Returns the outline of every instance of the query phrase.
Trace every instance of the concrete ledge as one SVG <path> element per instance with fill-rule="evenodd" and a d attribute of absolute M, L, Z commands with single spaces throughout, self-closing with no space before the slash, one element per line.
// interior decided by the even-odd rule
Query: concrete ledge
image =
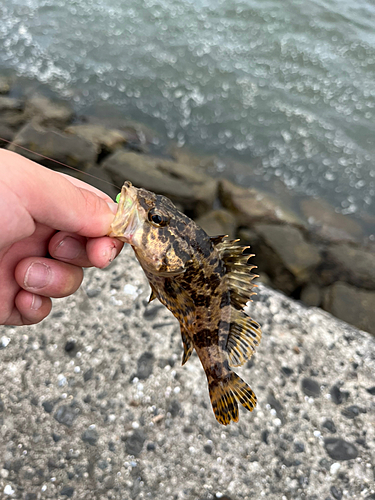
<path fill-rule="evenodd" d="M 82 288 L 72 297 L 55 302 L 52 315 L 40 325 L 18 328 L 0 327 L 0 498 L 21 499 L 186 499 L 190 500 L 220 498 L 232 499 L 374 499 L 373 459 L 375 450 L 374 410 L 375 406 L 375 342 L 372 336 L 347 325 L 318 309 L 305 307 L 262 285 L 250 313 L 263 327 L 263 339 L 256 355 L 239 373 L 252 386 L 258 397 L 258 406 L 252 414 L 241 409 L 240 423 L 224 428 L 217 423 L 211 410 L 204 373 L 195 354 L 184 367 L 180 366 L 182 350 L 178 325 L 172 315 L 156 301 L 146 307 L 149 292 L 148 285 L 129 247 L 107 271 L 87 270 Z"/>

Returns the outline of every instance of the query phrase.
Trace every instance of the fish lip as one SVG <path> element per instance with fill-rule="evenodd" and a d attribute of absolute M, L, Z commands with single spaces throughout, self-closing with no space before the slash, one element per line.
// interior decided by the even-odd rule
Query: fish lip
<path fill-rule="evenodd" d="M 133 245 L 133 241 L 134 235 L 137 230 L 142 224 L 139 211 L 136 188 L 132 187 L 131 183 L 127 181 L 124 184 L 122 188 L 118 205 L 118 209 L 109 231 L 108 236 L 117 238 L 126 243 Z"/>

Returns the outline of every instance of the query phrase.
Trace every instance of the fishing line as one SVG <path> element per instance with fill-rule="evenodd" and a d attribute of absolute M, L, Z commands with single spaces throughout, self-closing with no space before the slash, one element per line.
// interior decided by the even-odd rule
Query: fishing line
<path fill-rule="evenodd" d="M 49 157 L 42 154 L 36 152 L 25 147 L 19 145 L 14 142 L 8 140 L 4 138 L 0 137 L 0 141 L 3 141 L 11 145 L 24 150 L 45 159 L 78 172 L 97 180 L 98 180 L 114 187 L 117 189 L 121 190 L 122 189 L 118 186 L 112 183 L 101 178 L 71 166 L 59 161 L 53 159 Z"/>

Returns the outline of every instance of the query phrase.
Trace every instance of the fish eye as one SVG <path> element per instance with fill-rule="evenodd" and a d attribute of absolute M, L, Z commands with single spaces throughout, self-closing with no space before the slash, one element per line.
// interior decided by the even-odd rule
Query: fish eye
<path fill-rule="evenodd" d="M 168 224 L 169 220 L 169 218 L 159 212 L 155 209 L 151 209 L 148 213 L 148 219 L 153 225 L 160 226 L 164 226 Z"/>

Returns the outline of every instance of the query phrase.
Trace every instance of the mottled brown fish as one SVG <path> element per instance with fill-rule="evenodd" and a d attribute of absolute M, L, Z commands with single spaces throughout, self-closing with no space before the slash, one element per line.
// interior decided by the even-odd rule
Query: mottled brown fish
<path fill-rule="evenodd" d="M 179 211 L 169 199 L 146 190 L 133 187 L 130 182 L 125 182 L 121 192 L 117 214 L 111 227 L 110 235 L 131 245 L 149 281 L 152 290 L 150 301 L 157 298 L 179 319 L 184 350 L 182 364 L 186 363 L 195 348 L 206 374 L 214 415 L 220 424 L 226 425 L 239 419 L 238 402 L 251 412 L 256 405 L 256 396 L 251 389 L 230 367 L 243 365 L 252 355 L 261 338 L 260 326 L 242 310 L 252 294 L 253 267 L 248 264 L 249 255 L 243 255 L 244 247 L 237 245 L 238 240 L 230 241 L 224 236 L 211 238 L 191 219 Z"/>

